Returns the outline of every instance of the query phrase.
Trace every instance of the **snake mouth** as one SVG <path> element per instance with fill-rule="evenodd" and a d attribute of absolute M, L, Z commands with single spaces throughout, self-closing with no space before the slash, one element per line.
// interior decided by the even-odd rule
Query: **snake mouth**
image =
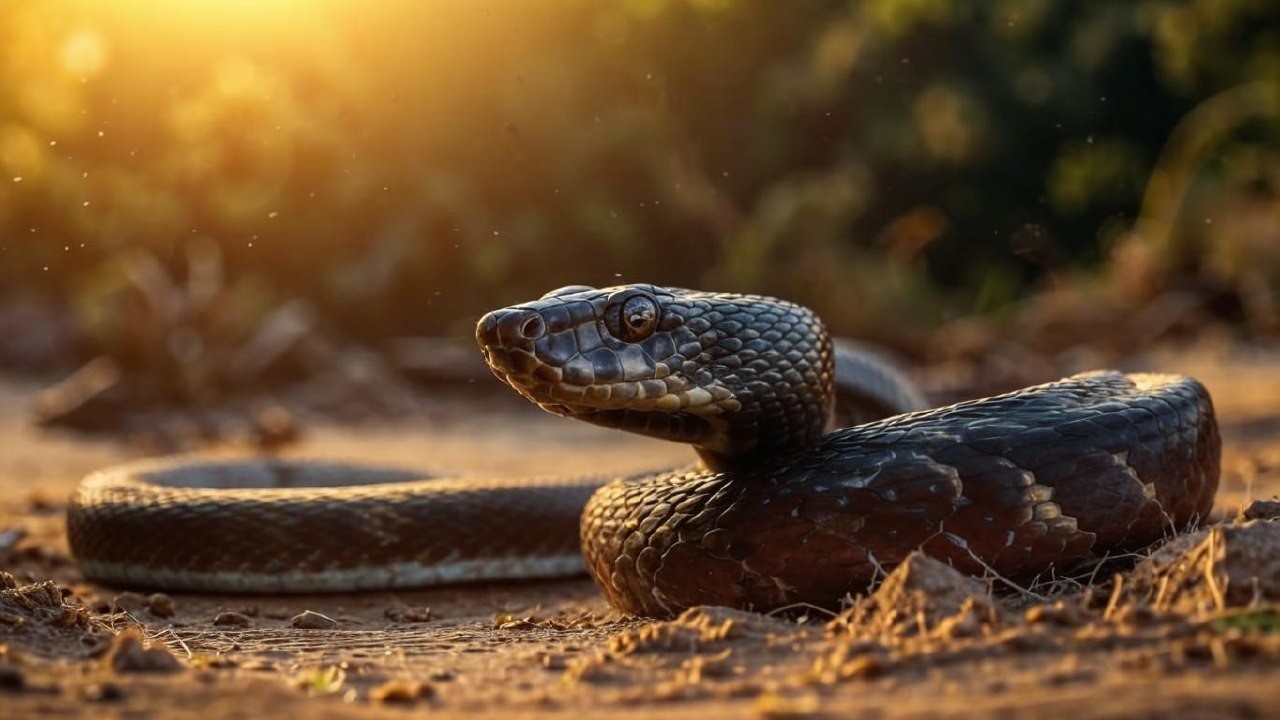
<path fill-rule="evenodd" d="M 614 411 L 622 411 L 716 415 L 738 407 L 728 389 L 715 384 L 712 388 L 691 387 L 682 379 L 672 376 L 659 380 L 654 379 L 586 384 L 575 383 L 564 379 L 564 373 L 557 367 L 539 363 L 533 372 L 522 372 L 512 367 L 527 365 L 527 360 L 510 360 L 511 353 L 504 354 L 507 359 L 499 359 L 497 354 L 490 352 L 490 368 L 500 380 L 543 409 L 556 415 L 571 416 Z"/>
<path fill-rule="evenodd" d="M 477 324 L 476 337 L 484 358 L 495 376 L 542 409 L 561 416 L 614 413 L 681 414 L 708 416 L 736 411 L 742 406 L 732 390 L 706 372 L 696 380 L 682 372 L 685 356 L 678 353 L 676 342 L 668 337 L 649 336 L 648 342 L 625 342 L 614 338 L 587 302 L 554 301 L 545 307 L 514 306 L 487 313 Z"/>
<path fill-rule="evenodd" d="M 535 339 L 524 333 L 530 328 L 530 312 L 512 313 L 509 308 L 502 317 L 492 313 L 480 322 L 477 333 L 483 356 L 494 375 L 527 399 L 553 414 L 570 417 L 587 414 L 621 411 L 640 413 L 685 413 L 695 415 L 718 415 L 740 409 L 741 404 L 730 388 L 709 377 L 700 385 L 664 363 L 655 361 L 634 346 L 625 346 L 618 350 L 600 347 L 588 354 L 576 353 L 566 354 L 554 338 L 545 334 L 545 322 L 535 329 Z"/>

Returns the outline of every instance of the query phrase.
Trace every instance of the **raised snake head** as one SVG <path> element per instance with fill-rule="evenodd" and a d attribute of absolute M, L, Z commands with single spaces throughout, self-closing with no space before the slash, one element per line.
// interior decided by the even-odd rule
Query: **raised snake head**
<path fill-rule="evenodd" d="M 571 285 L 554 291 L 537 300 L 490 312 L 480 319 L 475 333 L 485 359 L 497 377 L 548 412 L 659 438 L 693 443 L 711 468 L 747 462 L 756 454 L 806 446 L 821 436 L 832 409 L 834 373 L 831 340 L 817 315 L 796 304 L 762 296 L 713 293 L 637 284 L 600 289 Z"/>

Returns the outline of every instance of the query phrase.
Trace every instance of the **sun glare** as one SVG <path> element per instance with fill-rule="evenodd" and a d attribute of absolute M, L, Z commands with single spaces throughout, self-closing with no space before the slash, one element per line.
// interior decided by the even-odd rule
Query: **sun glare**
<path fill-rule="evenodd" d="M 240 37 L 249 38 L 272 36 L 288 30 L 300 30 L 327 14 L 328 10 L 341 10 L 343 4 L 318 0 L 171 0 L 165 3 L 157 3 L 150 0 L 116 0 L 110 3 L 83 2 L 84 14 L 98 17 L 107 24 L 130 34 L 175 34 L 179 36 L 194 36 L 207 39 Z"/>
<path fill-rule="evenodd" d="M 251 26 L 272 25 L 291 21 L 301 15 L 310 14 L 317 6 L 328 4 L 304 0 L 173 0 L 166 4 L 159 4 L 145 0 L 134 0 L 128 4 L 149 15 L 166 17 L 173 20 L 199 23 L 212 22 L 221 25 L 236 25 Z"/>
<path fill-rule="evenodd" d="M 67 38 L 62 47 L 61 59 L 63 67 L 70 74 L 86 78 L 94 75 L 101 70 L 107 59 L 106 45 L 101 35 L 94 30 L 82 29 L 74 32 Z"/>

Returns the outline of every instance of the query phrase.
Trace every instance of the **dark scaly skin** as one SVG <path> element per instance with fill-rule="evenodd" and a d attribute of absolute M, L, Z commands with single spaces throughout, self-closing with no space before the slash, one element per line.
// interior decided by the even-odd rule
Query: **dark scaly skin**
<path fill-rule="evenodd" d="M 823 433 L 830 412 L 834 373 L 830 341 L 816 315 L 794 304 L 753 296 L 722 295 L 639 285 L 607 289 L 565 288 L 536 301 L 491 313 L 481 320 L 476 335 L 495 374 L 535 403 L 554 413 L 695 445 L 708 469 L 614 482 L 595 492 L 582 517 L 582 541 L 588 567 L 612 603 L 627 612 L 667 616 L 701 603 L 765 610 L 799 602 L 831 607 L 847 594 L 864 592 L 916 548 L 974 574 L 992 570 L 1012 579 L 1028 579 L 1100 553 L 1138 549 L 1204 520 L 1211 508 L 1218 481 L 1220 442 L 1209 395 L 1197 381 L 1182 376 L 1090 373 L 1000 396 Z M 682 395 L 661 403 L 675 411 L 659 409 L 655 394 Z M 631 327 L 619 321 L 634 309 Z"/>
<path fill-rule="evenodd" d="M 85 478 L 68 502 L 67 540 L 86 578 L 113 585 L 164 590 L 267 593 L 347 591 L 414 587 L 472 580 L 547 577 L 581 573 L 578 534 L 582 507 L 600 482 L 592 478 L 431 478 L 413 470 L 290 458 L 216 458 L 179 457 L 136 462 L 99 471 Z"/>
<path fill-rule="evenodd" d="M 502 380 L 548 412 L 659 438 L 691 443 L 710 469 L 743 467 L 785 451 L 812 444 L 822 436 L 834 410 L 834 362 L 832 342 L 820 320 L 805 308 L 764 297 L 705 293 L 638 285 L 598 290 L 576 286 L 559 289 L 537 301 L 488 313 L 479 323 L 476 336 L 491 370 Z M 627 302 L 639 299 L 661 309 L 651 333 L 633 340 L 624 339 L 619 314 Z"/>
<path fill-rule="evenodd" d="M 123 464 L 92 473 L 79 485 L 67 505 L 67 540 L 85 578 L 112 585 L 169 590 L 263 593 L 344 591 L 417 587 L 455 582 L 561 576 L 585 570 L 579 542 L 581 512 L 593 491 L 613 477 L 429 478 L 420 471 L 291 458 L 211 458 L 177 457 Z M 669 437 L 702 438 L 710 427 L 732 441 L 720 449 L 732 456 L 750 450 L 743 442 L 749 430 L 689 416 L 624 411 L 643 407 L 642 389 L 652 406 L 681 402 L 674 397 L 654 403 L 656 389 L 684 388 L 686 402 L 724 402 L 726 411 L 742 404 L 724 388 L 708 391 L 675 380 L 616 388 L 614 410 L 591 415 L 597 422 L 650 425 Z M 837 363 L 849 380 L 839 384 L 841 409 L 868 419 L 923 406 L 907 384 L 864 352 L 842 344 L 836 346 Z M 572 363 L 571 373 L 626 372 L 653 375 L 649 362 L 655 355 L 670 359 L 674 341 L 702 343 L 687 332 L 699 323 L 686 323 L 682 330 L 650 342 L 648 354 L 614 344 L 598 367 Z M 792 340 L 793 349 L 826 354 L 830 348 L 816 335 L 801 331 L 808 315 L 797 309 L 780 314 L 796 321 L 770 352 Z M 760 338 L 743 343 L 728 341 L 715 353 L 729 356 L 722 365 L 729 367 L 764 349 Z M 621 317 L 615 312 L 597 327 L 582 325 L 569 341 L 604 344 L 610 322 L 616 326 Z M 787 437 L 815 433 L 818 422 L 800 413 Z M 545 321 L 558 327 L 573 318 L 552 310 Z M 548 334 L 548 341 L 561 349 L 567 337 Z M 510 334 L 509 324 L 495 323 L 495 331 Z M 532 359 L 513 355 L 510 361 L 518 366 Z M 752 413 L 734 412 L 739 424 Z M 574 388 L 559 388 L 554 392 L 573 395 Z M 808 371 L 803 381 L 818 379 Z"/>

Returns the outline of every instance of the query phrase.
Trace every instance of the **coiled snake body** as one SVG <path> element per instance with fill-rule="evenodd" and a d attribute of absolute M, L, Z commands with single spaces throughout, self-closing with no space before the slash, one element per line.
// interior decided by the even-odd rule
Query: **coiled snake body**
<path fill-rule="evenodd" d="M 703 462 L 695 469 L 608 482 L 559 480 L 421 481 L 404 471 L 295 461 L 162 461 L 101 471 L 85 479 L 69 506 L 68 539 L 87 577 L 105 582 L 194 590 L 281 592 L 399 587 L 472 579 L 567 574 L 585 564 L 612 603 L 626 612 L 665 616 L 702 603 L 764 610 L 802 601 L 830 607 L 847 594 L 863 592 L 917 548 L 967 571 L 1024 579 L 1069 566 L 1088 555 L 1143 547 L 1207 517 L 1217 486 L 1220 444 L 1209 395 L 1195 379 L 1171 375 L 1090 373 L 992 398 L 904 414 L 917 402 L 910 387 L 862 355 L 838 353 L 818 318 L 804 307 L 769 298 L 633 285 L 603 289 L 573 286 L 481 318 L 476 339 L 496 376 L 549 412 L 693 445 Z M 893 416 L 827 433 L 840 389 L 866 414 Z"/>

